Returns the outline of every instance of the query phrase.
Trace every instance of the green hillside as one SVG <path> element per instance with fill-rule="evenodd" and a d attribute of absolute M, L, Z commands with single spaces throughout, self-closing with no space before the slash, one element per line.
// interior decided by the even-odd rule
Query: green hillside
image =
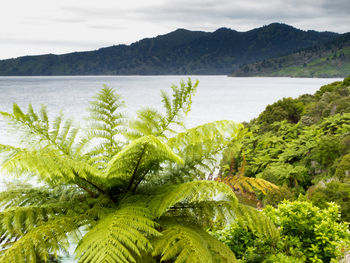
<path fill-rule="evenodd" d="M 350 72 L 350 34 L 348 33 L 341 36 L 335 40 L 327 43 L 302 50 L 289 55 L 261 61 L 256 63 L 244 65 L 230 75 L 239 77 L 244 76 L 261 76 L 284 77 L 346 77 Z"/>
<path fill-rule="evenodd" d="M 284 24 L 275 23 L 245 32 L 240 32 L 226 28 L 221 28 L 213 32 L 192 31 L 181 29 L 152 38 L 147 38 L 136 42 L 130 45 L 118 45 L 87 52 L 77 52 L 60 55 L 25 56 L 14 59 L 0 60 L 0 75 L 5 76 L 62 75 L 132 75 L 201 74 L 205 75 L 220 74 L 228 74 L 237 68 L 243 63 L 250 63 L 261 60 L 292 53 L 297 50 L 329 41 L 337 37 L 337 33 L 327 32 L 305 31 Z"/>

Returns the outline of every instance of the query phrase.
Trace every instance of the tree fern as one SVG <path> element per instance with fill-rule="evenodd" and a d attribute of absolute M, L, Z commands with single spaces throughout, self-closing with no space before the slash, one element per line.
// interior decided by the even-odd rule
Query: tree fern
<path fill-rule="evenodd" d="M 14 103 L 13 113 L 1 113 L 25 138 L 20 146 L 0 145 L 2 161 L 1 168 L 9 173 L 38 180 L 42 187 L 20 184 L 0 193 L 0 245 L 4 246 L 0 253 L 0 262 L 34 262 L 45 261 L 66 252 L 71 241 L 78 244 L 75 253 L 78 262 L 152 262 L 169 259 L 178 262 L 235 262 L 235 258 L 228 248 L 208 235 L 203 229 L 221 225 L 247 217 L 249 227 L 255 222 L 261 227 L 254 226 L 260 231 L 273 235 L 273 228 L 251 210 L 240 208 L 235 195 L 229 186 L 219 182 L 202 180 L 214 171 L 223 150 L 239 142 L 246 133 L 243 126 L 230 121 L 219 121 L 203 125 L 187 130 L 183 128 L 183 117 L 190 111 L 193 95 L 197 85 L 188 80 L 172 87 L 173 96 L 162 93 L 163 112 L 148 108 L 139 111 L 136 120 L 127 120 L 122 112 L 123 100 L 111 89 L 105 86 L 90 104 L 88 126 L 84 129 L 77 128 L 72 120 L 66 120 L 61 113 L 51 123 L 44 105 L 37 113 L 30 104 L 26 114 Z M 270 230 L 264 230 L 267 225 Z"/>

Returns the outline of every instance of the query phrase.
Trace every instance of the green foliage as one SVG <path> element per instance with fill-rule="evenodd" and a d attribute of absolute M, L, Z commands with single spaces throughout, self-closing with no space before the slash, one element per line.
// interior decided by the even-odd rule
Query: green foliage
<path fill-rule="evenodd" d="M 328 202 L 334 202 L 340 206 L 341 216 L 344 221 L 350 222 L 350 185 L 347 183 L 343 183 L 335 181 L 330 182 L 325 184 L 324 183 L 320 183 L 313 188 L 309 189 L 308 197 L 311 200 L 313 204 L 323 209 L 328 207 Z"/>
<path fill-rule="evenodd" d="M 155 217 L 144 206 L 133 206 L 129 204 L 124 207 L 121 207 L 100 220 L 82 239 L 76 251 L 76 255 L 80 262 L 136 262 L 135 257 L 141 257 L 141 252 L 150 252 L 152 247 L 151 242 L 145 237 L 158 236 L 161 234 L 155 229 L 156 223 L 151 219 Z"/>
<path fill-rule="evenodd" d="M 272 255 L 262 262 L 265 263 L 302 263 L 304 262 L 300 259 L 296 257 L 288 256 L 282 253 L 278 253 L 280 254 Z"/>
<path fill-rule="evenodd" d="M 217 240 L 201 229 L 192 225 L 179 225 L 178 223 L 170 221 L 164 224 L 168 227 L 163 233 L 162 237 L 157 240 L 153 254 L 155 256 L 159 255 L 161 257 L 161 261 L 166 261 L 176 258 L 175 263 L 195 262 L 208 262 L 208 263 L 221 261 L 228 262 L 237 262 L 235 257 L 227 246 Z"/>
<path fill-rule="evenodd" d="M 335 173 L 335 176 L 341 180 L 349 180 L 350 176 L 350 154 L 348 154 L 343 156 L 340 162 L 337 166 Z"/>
<path fill-rule="evenodd" d="M 271 205 L 277 208 L 269 207 L 265 210 L 281 230 L 280 239 L 276 251 L 262 255 L 257 244 L 253 245 L 255 239 L 250 232 L 254 233 L 250 228 L 242 236 L 240 245 L 234 241 L 242 230 L 238 230 L 235 226 L 220 233 L 219 237 L 226 243 L 231 245 L 238 258 L 251 262 L 317 262 L 334 262 L 344 257 L 349 245 L 350 239 L 347 224 L 339 221 L 349 221 L 349 177 L 347 172 L 350 168 L 349 161 L 350 108 L 347 107 L 350 97 L 348 84 L 345 80 L 324 86 L 314 95 L 304 95 L 292 101 L 296 104 L 302 104 L 304 109 L 297 124 L 289 121 L 286 114 L 280 112 L 283 100 L 270 106 L 256 119 L 247 124 L 251 136 L 243 138 L 239 146 L 224 155 L 225 159 L 221 162 L 221 176 L 225 178 L 232 174 L 242 176 L 242 172 L 252 180 L 263 179 L 279 186 L 278 191 L 269 191 L 257 195 L 264 205 Z M 300 201 L 292 202 L 300 194 L 306 194 L 313 204 Z M 263 252 L 269 250 L 264 247 Z M 327 202 L 336 202 L 331 205 Z M 238 177 L 237 182 L 241 183 Z M 233 238 L 228 238 L 230 234 Z"/>
<path fill-rule="evenodd" d="M 114 90 L 106 86 L 94 97 L 95 100 L 90 102 L 89 114 L 88 120 L 90 123 L 89 128 L 89 138 L 92 144 L 96 144 L 95 148 L 93 152 L 94 156 L 94 161 L 103 165 L 109 162 L 112 157 L 119 151 L 121 146 L 117 139 L 116 136 L 124 132 L 125 127 L 126 117 L 120 110 L 124 105 L 120 95 L 116 94 Z"/>
<path fill-rule="evenodd" d="M 268 125 L 273 123 L 277 121 L 281 121 L 286 120 L 292 123 L 297 123 L 299 120 L 304 109 L 304 104 L 297 99 L 289 98 L 284 98 L 276 102 L 271 105 L 268 105 L 265 110 L 261 113 L 257 119 L 257 123 L 263 125 Z"/>
<path fill-rule="evenodd" d="M 252 135 L 245 138 L 242 142 L 241 153 L 235 154 L 235 162 L 241 162 L 242 156 L 244 155 L 247 162 L 245 169 L 245 174 L 251 177 L 255 177 L 264 179 L 278 185 L 285 185 L 295 188 L 297 193 L 305 190 L 313 184 L 325 178 L 330 178 L 335 175 L 336 168 L 341 160 L 348 152 L 348 146 L 350 127 L 350 112 L 345 111 L 341 114 L 329 113 L 324 117 L 320 113 L 311 114 L 309 110 L 322 99 L 326 96 L 331 99 L 325 103 L 325 108 L 332 108 L 334 103 L 338 103 L 341 91 L 345 84 L 342 82 L 335 84 L 336 88 L 331 92 L 326 92 L 318 99 L 314 96 L 303 96 L 295 100 L 301 103 L 306 103 L 306 109 L 304 113 L 312 115 L 303 115 L 298 124 L 288 123 L 285 120 L 280 122 L 276 121 L 267 125 L 266 123 L 259 124 L 259 119 L 254 120 L 249 124 Z M 302 117 L 309 117 L 313 120 L 306 125 L 302 123 L 306 120 Z M 345 94 L 345 98 L 350 98 L 349 94 Z M 266 110 L 261 116 L 268 113 Z"/>
<path fill-rule="evenodd" d="M 249 229 L 242 222 L 237 222 L 222 230 L 218 230 L 212 231 L 209 233 L 225 244 L 233 251 L 236 256 L 242 263 L 253 262 L 261 262 L 271 254 L 275 253 L 277 246 L 276 240 L 272 240 L 263 235 Z"/>
<path fill-rule="evenodd" d="M 47 262 L 67 252 L 71 244 L 78 244 L 75 253 L 76 259 L 80 262 L 153 262 L 157 260 L 171 260 L 177 262 L 235 262 L 234 254 L 221 243 L 205 233 L 203 229 L 224 225 L 238 219 L 243 220 L 248 228 L 276 240 L 278 232 L 270 220 L 254 209 L 239 206 L 235 194 L 227 185 L 214 181 L 202 180 L 215 169 L 222 151 L 241 140 L 247 132 L 243 127 L 230 121 L 220 121 L 202 125 L 191 129 L 178 131 L 183 125 L 182 119 L 190 109 L 192 96 L 198 83 L 193 84 L 190 80 L 180 83 L 180 87 L 173 86 L 172 99 L 162 92 L 164 112 L 148 109 L 138 111 L 138 120 L 128 121 L 121 111 L 123 103 L 121 97 L 105 86 L 90 104 L 88 129 L 79 130 L 70 119 L 65 121 L 61 113 L 51 124 L 44 106 L 37 114 L 32 107 L 25 113 L 14 103 L 13 113 L 0 113 L 4 118 L 17 127 L 25 138 L 19 147 L 0 145 L 2 160 L 1 168 L 9 173 L 35 180 L 42 186 L 18 185 L 0 193 L 0 244 L 4 247 L 0 252 L 0 262 Z"/>
<path fill-rule="evenodd" d="M 293 200 L 294 198 L 293 194 L 290 189 L 290 188 L 285 185 L 286 186 L 279 187 L 279 190 L 277 191 L 271 191 L 266 194 L 263 199 L 263 205 L 270 205 L 276 207 L 281 202 L 285 200 Z"/>
<path fill-rule="evenodd" d="M 344 223 L 338 223 L 340 216 L 338 206 L 330 202 L 326 209 L 321 209 L 305 201 L 285 201 L 278 205 L 278 208 L 266 207 L 264 211 L 274 222 L 281 230 L 281 234 L 292 251 L 300 251 L 304 256 L 307 262 L 330 262 L 341 254 L 341 247 L 350 242 L 350 234 L 348 224 Z"/>
<path fill-rule="evenodd" d="M 298 166 L 300 165 L 294 166 L 290 164 L 286 163 L 284 164 L 272 164 L 266 167 L 266 169 L 262 172 L 261 177 L 268 181 L 270 181 L 278 185 L 286 185 L 290 187 L 295 187 L 305 182 L 306 181 L 307 173 L 307 168 L 303 166 Z"/>
<path fill-rule="evenodd" d="M 153 135 L 166 138 L 169 133 L 174 133 L 176 128 L 180 127 L 184 127 L 183 121 L 188 112 L 190 111 L 192 103 L 192 97 L 199 83 L 197 80 L 193 85 L 190 78 L 186 84 L 183 80 L 180 83 L 180 88 L 174 85 L 171 87 L 173 92 L 172 99 L 170 97 L 164 90 L 161 95 L 164 108 L 166 112 L 163 114 L 159 112 L 155 109 L 149 108 L 142 109 L 137 112 L 138 119 L 131 122 L 130 126 L 131 130 L 129 133 L 129 138 L 133 139 L 148 135 Z"/>

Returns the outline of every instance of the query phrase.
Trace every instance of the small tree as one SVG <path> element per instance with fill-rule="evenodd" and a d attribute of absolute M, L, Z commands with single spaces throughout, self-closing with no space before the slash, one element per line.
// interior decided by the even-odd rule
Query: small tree
<path fill-rule="evenodd" d="M 105 87 L 90 104 L 89 126 L 82 131 L 74 126 L 72 120 L 64 120 L 61 114 L 50 124 L 45 106 L 37 114 L 30 105 L 26 114 L 14 103 L 13 112 L 0 114 L 26 135 L 22 147 L 0 145 L 4 158 L 2 169 L 9 172 L 36 178 L 41 186 L 18 185 L 0 194 L 1 211 L 0 216 L 1 249 L 0 261 L 13 263 L 47 261 L 67 250 L 70 243 L 78 243 L 75 253 L 78 262 L 148 262 L 172 260 L 176 262 L 236 262 L 233 253 L 224 245 L 206 233 L 203 229 L 215 225 L 223 224 L 236 216 L 249 218 L 247 224 L 253 228 L 264 225 L 254 223 L 254 216 L 267 224 L 256 210 L 240 207 L 234 194 L 228 186 L 219 182 L 203 180 L 207 172 L 212 170 L 221 151 L 234 143 L 241 135 L 243 127 L 230 121 L 217 121 L 179 132 L 183 125 L 183 118 L 190 110 L 193 95 L 198 83 L 181 82 L 180 87 L 172 86 L 173 93 L 172 98 L 163 92 L 162 97 L 165 113 L 149 108 L 138 111 L 136 120 L 129 122 L 120 110 L 123 104 L 120 97 L 112 89 Z M 270 225 L 266 234 L 277 235 L 276 230 Z"/>

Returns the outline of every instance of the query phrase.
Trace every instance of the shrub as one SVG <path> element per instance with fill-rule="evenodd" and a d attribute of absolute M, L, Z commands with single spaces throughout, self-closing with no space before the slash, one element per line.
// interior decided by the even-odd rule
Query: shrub
<path fill-rule="evenodd" d="M 314 159 L 325 168 L 333 164 L 334 161 L 340 156 L 340 152 L 341 150 L 338 138 L 328 135 L 326 135 L 321 137 L 316 148 L 314 149 L 313 154 Z"/>
<path fill-rule="evenodd" d="M 285 200 L 292 200 L 294 196 L 290 189 L 286 186 L 282 186 L 279 190 L 274 191 L 270 191 L 264 196 L 263 201 L 264 206 L 269 205 L 276 207 L 281 202 Z"/>
<path fill-rule="evenodd" d="M 258 123 L 263 124 L 270 124 L 277 121 L 287 120 L 289 122 L 293 123 L 297 123 L 299 120 L 304 109 L 304 104 L 300 101 L 298 99 L 288 98 L 283 98 L 283 99 L 276 102 L 271 105 L 268 105 L 265 110 L 265 111 L 260 114 L 258 118 Z"/>
<path fill-rule="evenodd" d="M 350 233 L 347 223 L 338 223 L 340 216 L 338 205 L 330 203 L 326 209 L 321 209 L 306 201 L 284 201 L 276 208 L 269 206 L 264 209 L 265 213 L 271 218 L 276 225 L 280 227 L 281 233 L 284 237 L 284 242 L 286 242 L 292 251 L 300 251 L 305 255 L 307 262 L 329 262 L 341 254 L 340 247 L 350 242 Z"/>
<path fill-rule="evenodd" d="M 341 180 L 345 179 L 350 177 L 350 154 L 346 154 L 348 155 L 343 156 L 340 162 L 337 167 L 335 172 L 335 176 Z"/>
<path fill-rule="evenodd" d="M 278 253 L 280 254 L 272 255 L 264 261 L 262 262 L 265 263 L 302 263 L 305 262 L 301 259 L 295 257 L 289 256 L 284 255 L 286 254 Z"/>
<path fill-rule="evenodd" d="M 238 222 L 225 229 L 209 232 L 219 240 L 228 246 L 234 253 L 239 260 L 243 263 L 262 262 L 277 250 L 277 243 L 271 239 L 267 238 L 260 234 L 253 232 L 247 228 L 242 224 L 242 223 Z"/>
<path fill-rule="evenodd" d="M 306 168 L 302 166 L 294 166 L 290 164 L 286 163 L 276 163 L 270 165 L 261 173 L 261 177 L 266 180 L 276 184 L 279 185 L 297 186 L 305 181 L 307 176 L 307 168 Z"/>
<path fill-rule="evenodd" d="M 333 181 L 323 186 L 322 184 L 318 185 L 316 188 L 309 192 L 308 196 L 312 202 L 314 204 L 323 209 L 328 207 L 327 202 L 335 202 L 340 206 L 342 218 L 344 220 L 350 222 L 350 186 L 349 184 Z"/>

